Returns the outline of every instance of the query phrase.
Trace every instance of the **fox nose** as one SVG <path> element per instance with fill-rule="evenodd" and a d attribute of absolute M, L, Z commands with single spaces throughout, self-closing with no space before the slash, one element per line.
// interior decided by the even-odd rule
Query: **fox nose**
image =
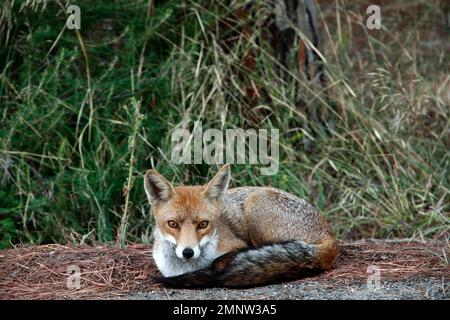
<path fill-rule="evenodd" d="M 193 257 L 194 255 L 194 251 L 190 248 L 185 248 L 182 252 L 183 257 L 187 259 L 189 259 Z"/>

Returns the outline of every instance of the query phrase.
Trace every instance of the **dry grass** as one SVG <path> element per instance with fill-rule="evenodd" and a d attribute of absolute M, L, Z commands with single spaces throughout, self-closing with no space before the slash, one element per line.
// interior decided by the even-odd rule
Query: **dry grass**
<path fill-rule="evenodd" d="M 448 263 L 449 244 L 442 242 L 434 242 L 422 243 L 413 241 L 409 242 L 401 241 L 370 240 L 366 241 L 360 241 L 349 244 L 344 244 L 341 248 L 340 254 L 336 263 L 336 267 L 318 276 L 318 280 L 332 286 L 339 286 L 343 284 L 360 283 L 366 283 L 368 275 L 367 270 L 369 265 L 377 266 L 380 270 L 381 277 L 382 281 L 388 281 L 412 279 L 420 279 L 434 277 L 450 280 L 450 271 Z"/>
<path fill-rule="evenodd" d="M 7 299 L 63 299 L 86 298 L 92 299 L 114 297 L 144 289 L 150 289 L 155 286 L 147 280 L 150 274 L 157 271 L 151 261 L 151 250 L 143 245 L 130 245 L 127 249 L 99 246 L 95 247 L 89 246 L 66 246 L 55 244 L 39 246 L 32 246 L 2 251 L 0 255 L 0 276 L 1 280 L 0 291 L 0 297 Z M 67 280 L 69 276 L 67 269 L 69 265 L 77 265 L 81 271 L 81 288 L 77 290 L 68 290 L 67 285 Z"/>
<path fill-rule="evenodd" d="M 114 299 L 138 292 L 148 292 L 152 290 L 161 290 L 151 279 L 151 275 L 158 272 L 151 259 L 151 249 L 143 245 L 130 245 L 125 249 L 101 246 L 67 246 L 53 244 L 40 246 L 30 246 L 0 251 L 0 298 L 5 299 Z M 341 245 L 341 253 L 334 268 L 313 279 L 328 286 L 335 287 L 345 284 L 365 283 L 368 275 L 366 272 L 369 265 L 375 265 L 380 268 L 382 281 L 428 278 L 430 277 L 441 278 L 446 281 L 450 280 L 448 261 L 449 244 L 442 242 L 431 242 L 427 243 L 396 241 L 366 241 Z M 81 268 L 81 288 L 70 290 L 66 285 L 68 276 L 67 267 L 75 264 Z"/>

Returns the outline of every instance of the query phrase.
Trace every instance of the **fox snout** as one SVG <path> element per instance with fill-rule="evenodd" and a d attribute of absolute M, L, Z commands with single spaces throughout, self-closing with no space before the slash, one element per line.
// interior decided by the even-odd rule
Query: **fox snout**
<path fill-rule="evenodd" d="M 200 256 L 201 252 L 201 250 L 198 245 L 193 246 L 189 246 L 177 245 L 176 248 L 176 254 L 178 258 L 186 260 L 196 259 Z"/>
<path fill-rule="evenodd" d="M 187 259 L 189 259 L 193 257 L 194 255 L 194 251 L 190 248 L 185 248 L 182 252 L 183 257 Z"/>

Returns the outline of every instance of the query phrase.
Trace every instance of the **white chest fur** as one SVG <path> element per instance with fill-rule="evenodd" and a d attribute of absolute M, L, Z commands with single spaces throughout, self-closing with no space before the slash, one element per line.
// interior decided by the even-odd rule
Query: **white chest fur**
<path fill-rule="evenodd" d="M 200 246 L 201 251 L 200 255 L 197 259 L 185 260 L 178 258 L 175 251 L 176 247 L 172 239 L 169 239 L 162 236 L 158 228 L 156 228 L 154 234 L 153 258 L 158 268 L 165 277 L 174 276 L 198 270 L 209 267 L 214 260 L 221 255 L 217 250 L 217 245 L 218 241 L 216 236 L 213 236 L 206 239 L 202 239 Z"/>

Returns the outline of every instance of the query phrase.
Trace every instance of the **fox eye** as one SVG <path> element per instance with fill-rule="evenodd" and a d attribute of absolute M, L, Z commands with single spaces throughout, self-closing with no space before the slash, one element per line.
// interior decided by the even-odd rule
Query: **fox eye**
<path fill-rule="evenodd" d="M 208 226 L 209 222 L 207 221 L 202 221 L 198 226 L 199 229 L 204 229 Z"/>
<path fill-rule="evenodd" d="M 178 223 L 172 220 L 170 220 L 167 222 L 170 228 L 177 229 L 178 227 Z"/>

